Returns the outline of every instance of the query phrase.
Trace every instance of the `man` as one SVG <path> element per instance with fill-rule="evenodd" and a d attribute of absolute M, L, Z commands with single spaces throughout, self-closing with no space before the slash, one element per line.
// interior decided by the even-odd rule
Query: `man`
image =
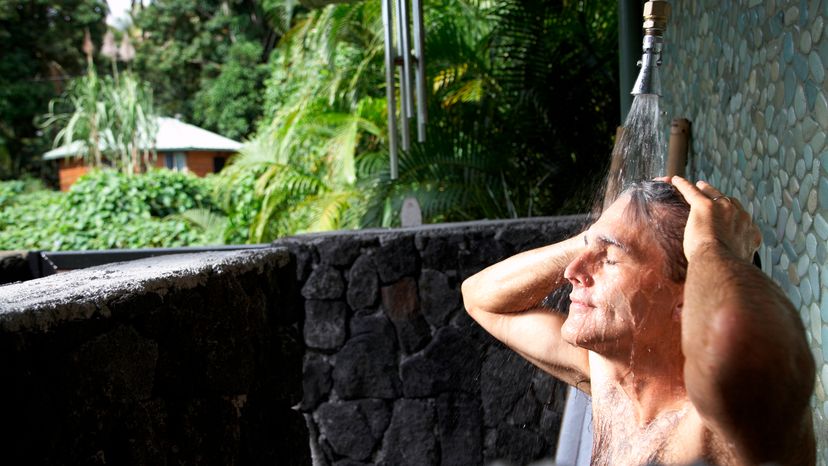
<path fill-rule="evenodd" d="M 519 254 L 467 278 L 462 287 L 466 311 L 490 333 L 542 369 L 592 395 L 594 432 L 593 465 L 689 464 L 699 460 L 718 465 L 755 465 L 759 464 L 812 465 L 815 461 L 814 435 L 808 403 L 814 385 L 815 367 L 799 317 L 781 290 L 749 261 L 760 242 L 759 232 L 737 200 L 729 198 L 704 181 L 694 185 L 677 176 L 664 181 L 642 182 L 623 193 L 585 233 L 562 242 Z M 568 316 L 539 306 L 544 297 L 567 283 L 572 285 Z"/>

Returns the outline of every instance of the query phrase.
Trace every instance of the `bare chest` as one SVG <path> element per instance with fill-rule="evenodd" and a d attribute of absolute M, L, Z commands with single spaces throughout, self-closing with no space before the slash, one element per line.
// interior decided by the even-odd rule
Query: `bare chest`
<path fill-rule="evenodd" d="M 624 406 L 618 404 L 601 409 L 597 406 L 593 417 L 594 437 L 592 466 L 608 465 L 625 466 L 688 464 L 700 459 L 719 464 L 726 464 L 713 447 L 711 435 L 698 420 L 698 417 L 690 404 L 678 410 L 662 413 L 644 426 L 639 425 L 629 411 L 625 411 Z"/>

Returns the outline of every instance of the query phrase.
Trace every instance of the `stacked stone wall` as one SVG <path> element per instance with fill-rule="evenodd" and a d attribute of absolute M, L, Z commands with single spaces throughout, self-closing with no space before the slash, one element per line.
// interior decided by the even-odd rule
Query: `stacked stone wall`
<path fill-rule="evenodd" d="M 492 339 L 464 311 L 458 287 L 466 277 L 514 253 L 562 239 L 582 227 L 583 218 L 563 218 L 481 222 L 397 230 L 338 232 L 287 238 L 266 249 L 163 256 L 90 268 L 0 287 L 0 353 L 4 377 L 0 392 L 4 431 L 0 439 L 5 464 L 120 464 L 361 465 L 479 465 L 501 460 L 500 464 L 525 465 L 554 455 L 565 398 L 565 387 Z"/>
<path fill-rule="evenodd" d="M 344 234 L 309 235 L 282 240 L 275 244 L 287 247 L 297 259 L 297 271 L 305 312 L 304 397 L 300 406 L 309 426 L 314 465 L 477 465 L 500 461 L 518 466 L 554 457 L 565 397 L 565 386 L 537 369 L 490 337 L 464 311 L 459 289 L 463 279 L 508 256 L 564 238 L 582 226 L 582 217 L 474 223 L 413 229 L 367 231 Z"/>

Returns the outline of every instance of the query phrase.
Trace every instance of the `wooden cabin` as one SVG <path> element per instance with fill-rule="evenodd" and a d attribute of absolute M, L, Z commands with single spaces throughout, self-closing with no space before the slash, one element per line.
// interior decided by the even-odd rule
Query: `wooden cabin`
<path fill-rule="evenodd" d="M 155 166 L 192 173 L 198 176 L 204 176 L 210 173 L 217 173 L 223 168 L 228 158 L 239 150 L 241 143 L 196 126 L 188 124 L 173 118 L 159 117 L 154 150 L 157 155 L 155 159 Z M 80 141 L 54 149 L 42 155 L 44 160 L 57 160 L 59 173 L 60 189 L 65 192 L 76 180 L 90 169 L 80 155 L 83 145 Z"/>

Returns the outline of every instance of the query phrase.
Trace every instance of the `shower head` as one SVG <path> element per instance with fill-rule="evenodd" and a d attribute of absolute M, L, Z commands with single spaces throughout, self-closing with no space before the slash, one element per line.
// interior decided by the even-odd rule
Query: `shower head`
<path fill-rule="evenodd" d="M 671 10 L 670 4 L 663 0 L 652 0 L 645 3 L 644 8 L 644 21 L 643 25 L 644 35 L 642 50 L 642 58 L 639 63 L 641 69 L 631 92 L 632 95 L 647 94 L 661 95 L 661 86 L 658 68 L 661 64 L 661 55 L 664 43 L 663 34 L 666 29 Z"/>
<path fill-rule="evenodd" d="M 643 52 L 639 65 L 641 69 L 631 92 L 632 95 L 649 94 L 661 95 L 661 86 L 659 70 L 661 63 L 661 53 L 663 46 L 663 39 L 661 36 L 649 35 L 644 35 Z"/>

